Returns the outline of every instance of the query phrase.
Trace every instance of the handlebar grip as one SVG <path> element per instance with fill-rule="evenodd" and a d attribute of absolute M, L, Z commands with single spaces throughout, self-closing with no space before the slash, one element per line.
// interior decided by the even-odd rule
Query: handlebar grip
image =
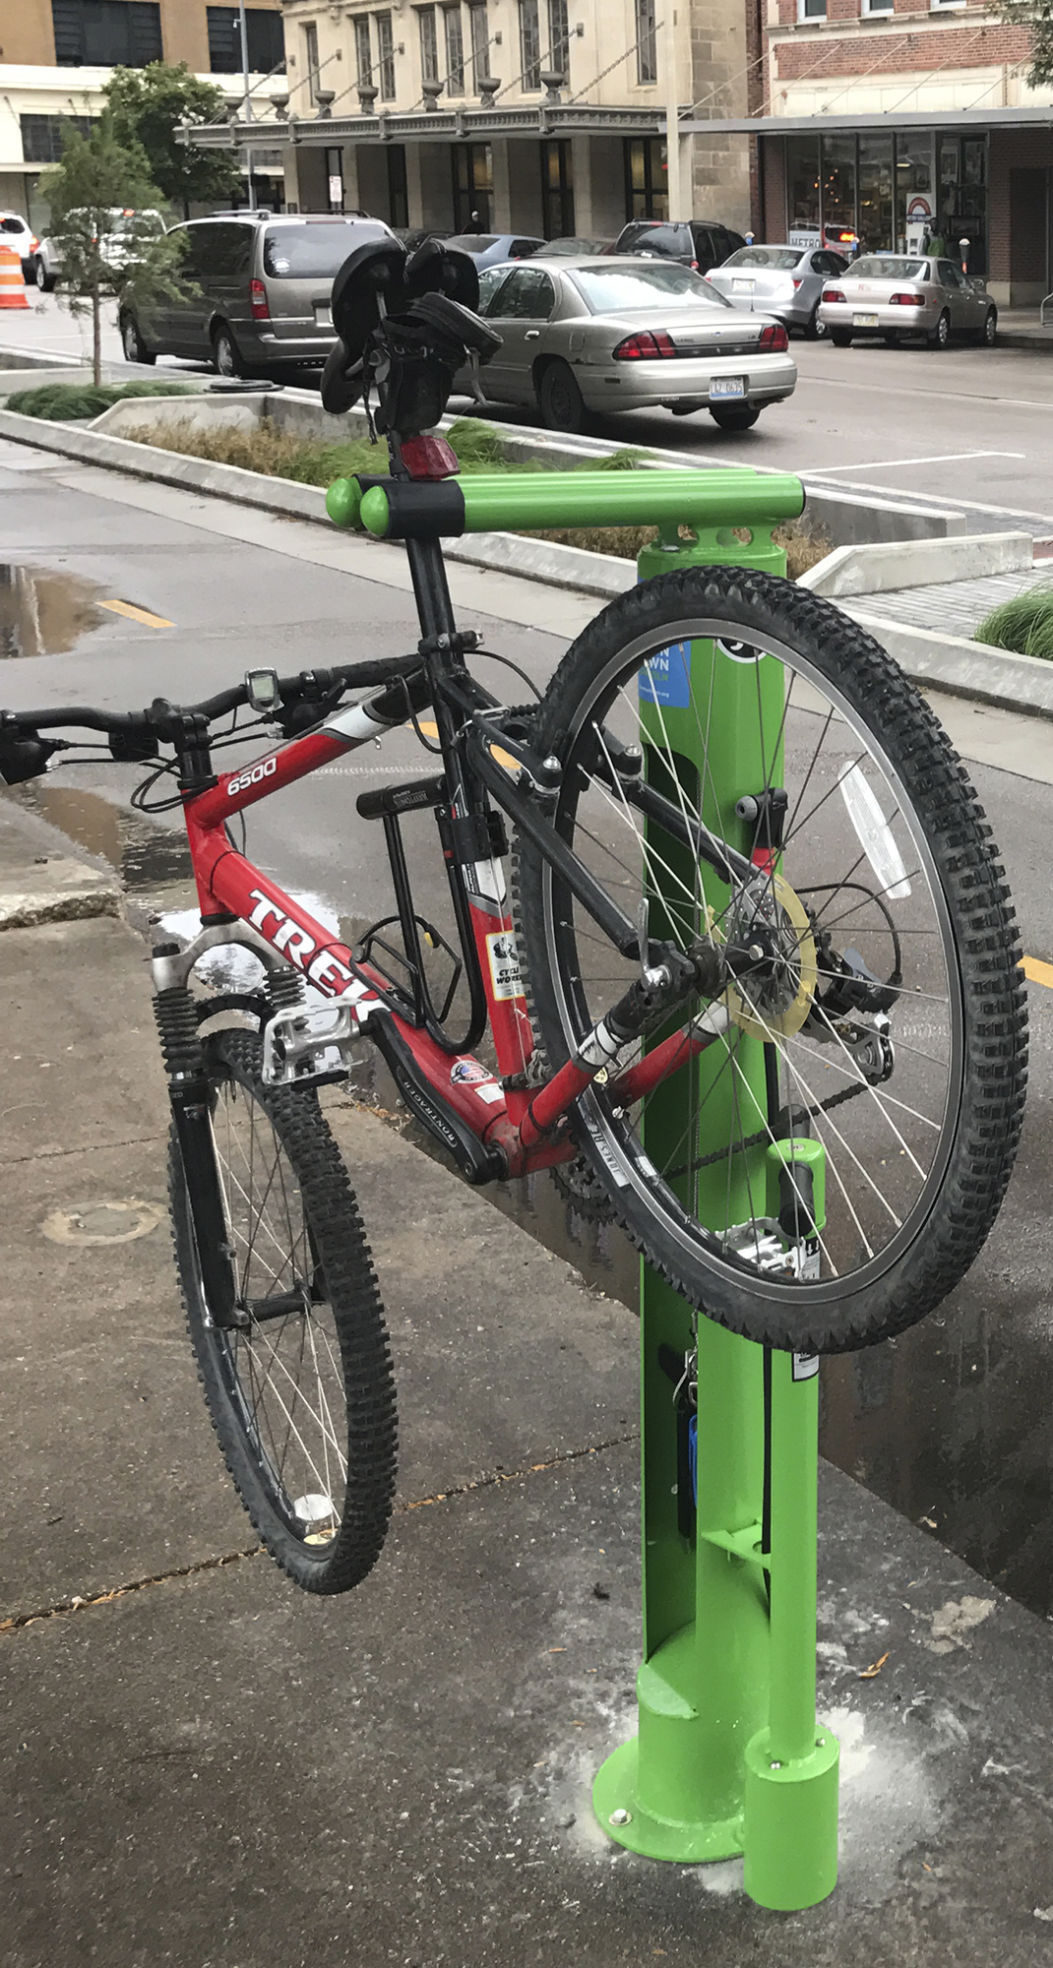
<path fill-rule="evenodd" d="M 51 756 L 57 748 L 55 744 L 36 735 L 27 734 L 19 736 L 0 734 L 0 783 L 10 786 L 24 782 L 43 773 Z"/>

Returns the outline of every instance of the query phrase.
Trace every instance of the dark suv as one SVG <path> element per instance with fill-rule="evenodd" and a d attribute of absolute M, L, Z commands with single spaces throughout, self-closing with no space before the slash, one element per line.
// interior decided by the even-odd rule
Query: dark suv
<path fill-rule="evenodd" d="M 140 305 L 122 296 L 118 321 L 127 360 L 152 363 L 159 353 L 212 361 L 221 375 L 234 376 L 323 364 L 335 343 L 330 307 L 333 278 L 350 253 L 365 242 L 393 236 L 386 223 L 358 216 L 322 215 L 246 216 L 202 219 L 174 229 L 187 240 L 180 268 L 186 290 Z"/>
<path fill-rule="evenodd" d="M 703 274 L 720 265 L 734 252 L 746 246 L 743 236 L 719 223 L 705 220 L 677 222 L 642 220 L 631 222 L 624 227 L 611 249 L 614 253 L 657 255 L 681 261 Z"/>

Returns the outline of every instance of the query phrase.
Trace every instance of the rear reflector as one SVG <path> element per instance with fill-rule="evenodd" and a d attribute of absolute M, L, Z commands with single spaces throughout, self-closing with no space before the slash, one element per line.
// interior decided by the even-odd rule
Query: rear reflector
<path fill-rule="evenodd" d="M 822 301 L 824 304 L 829 303 L 844 303 L 846 299 L 845 295 L 841 290 L 833 289 L 825 289 L 822 293 Z"/>
<path fill-rule="evenodd" d="M 762 328 L 758 345 L 760 350 L 767 352 L 784 352 L 788 350 L 789 340 L 787 329 L 780 323 L 772 323 Z"/>
<path fill-rule="evenodd" d="M 628 337 L 618 344 L 613 351 L 613 360 L 648 360 L 663 357 L 675 357 L 678 352 L 670 336 L 664 331 L 646 332 Z"/>
<path fill-rule="evenodd" d="M 439 480 L 455 475 L 460 471 L 459 462 L 451 446 L 445 439 L 431 435 L 420 435 L 402 441 L 401 456 L 411 478 L 415 480 Z"/>
<path fill-rule="evenodd" d="M 263 282 L 258 279 L 252 279 L 250 285 L 250 302 L 251 314 L 254 319 L 269 319 L 269 307 L 266 290 Z"/>

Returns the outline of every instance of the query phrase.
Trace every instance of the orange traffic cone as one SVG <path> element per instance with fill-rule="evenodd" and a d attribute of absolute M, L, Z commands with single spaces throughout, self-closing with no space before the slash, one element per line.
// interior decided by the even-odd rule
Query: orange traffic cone
<path fill-rule="evenodd" d="M 0 246 L 0 309 L 28 308 L 21 258 L 17 250 L 6 246 Z"/>

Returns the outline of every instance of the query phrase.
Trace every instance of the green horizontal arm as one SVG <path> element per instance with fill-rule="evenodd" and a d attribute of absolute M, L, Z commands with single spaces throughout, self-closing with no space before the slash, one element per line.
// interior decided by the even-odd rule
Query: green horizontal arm
<path fill-rule="evenodd" d="M 380 538 L 455 537 L 465 532 L 682 523 L 710 527 L 767 524 L 798 516 L 804 508 L 804 490 L 798 478 L 783 474 L 761 475 L 748 470 L 694 471 L 673 469 L 668 472 L 547 472 L 470 477 L 428 485 L 402 481 L 373 486 L 362 498 L 358 517 L 367 530 Z"/>

